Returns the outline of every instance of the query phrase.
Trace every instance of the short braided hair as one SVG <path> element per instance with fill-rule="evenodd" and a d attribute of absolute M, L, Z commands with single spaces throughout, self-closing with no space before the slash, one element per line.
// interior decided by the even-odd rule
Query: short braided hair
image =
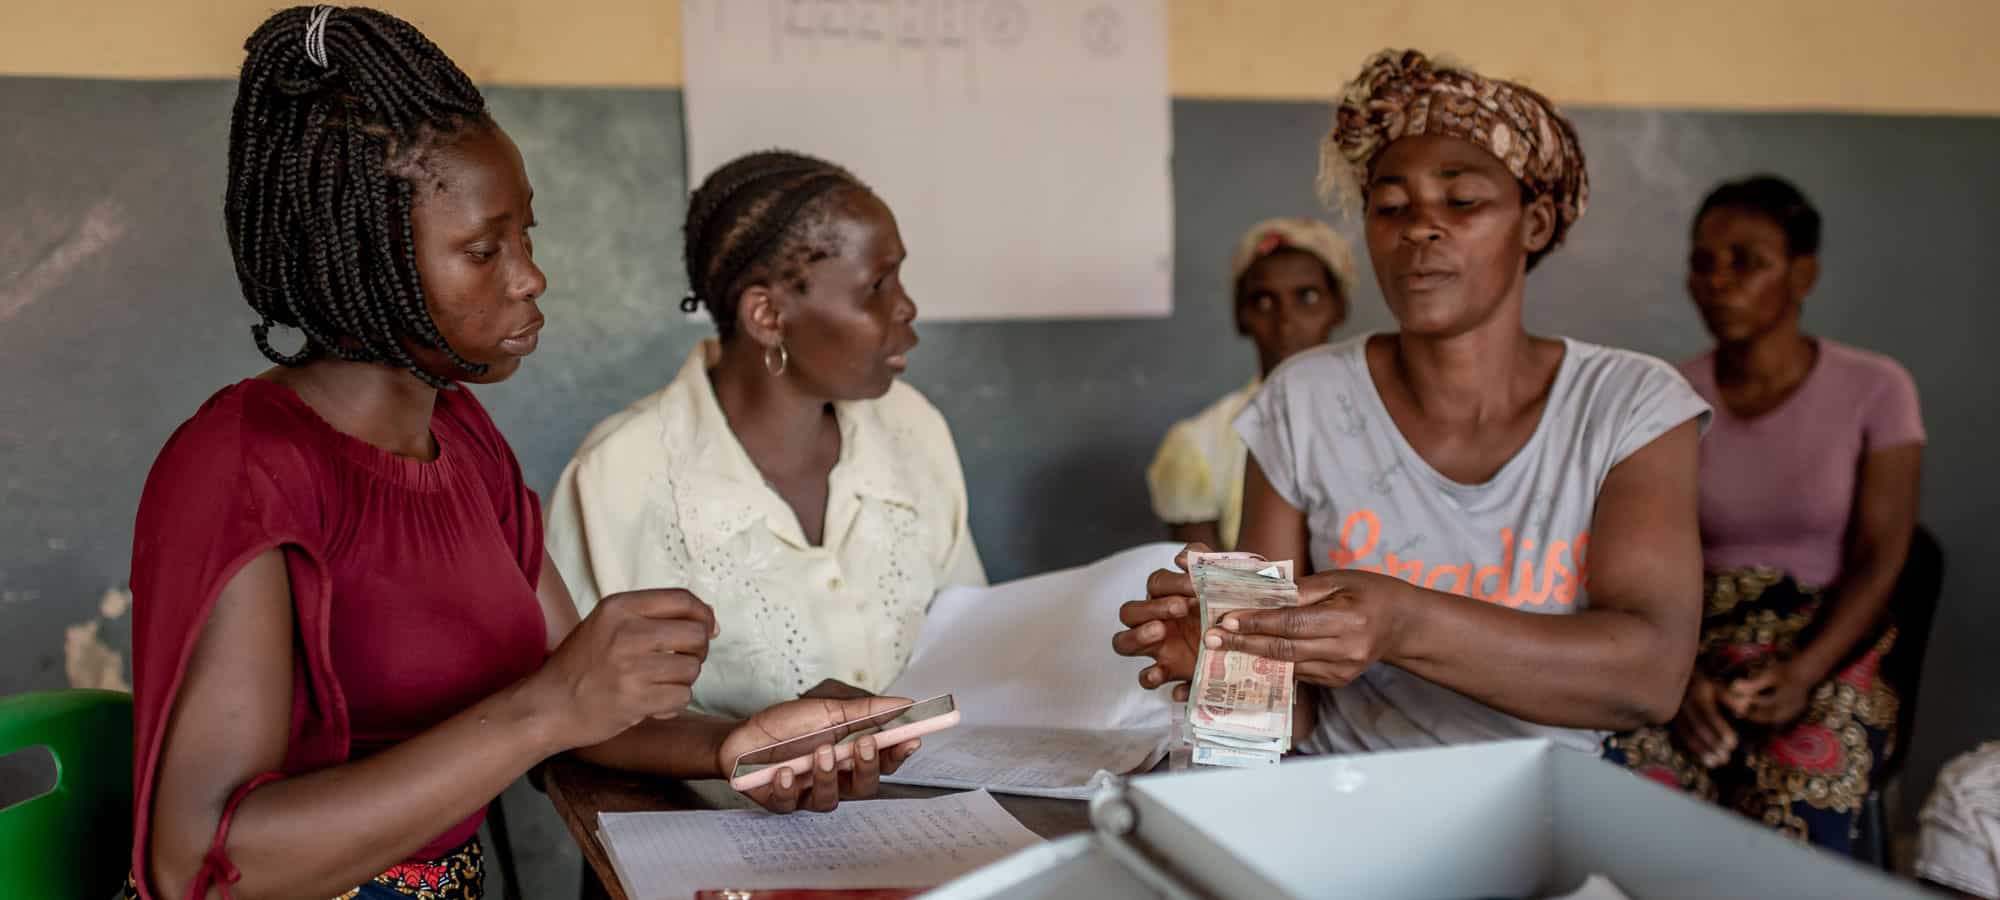
<path fill-rule="evenodd" d="M 849 191 L 869 191 L 868 187 L 847 170 L 827 161 L 790 151 L 770 150 L 739 157 L 709 175 L 691 197 L 683 232 L 686 269 L 692 293 L 686 306 L 691 313 L 696 303 L 707 306 L 723 340 L 734 336 L 741 292 L 758 283 L 786 282 L 801 293 L 809 289 L 803 267 L 840 251 L 824 243 L 823 228 L 831 220 L 832 199 Z"/>
<path fill-rule="evenodd" d="M 1695 217 L 1695 228 L 1709 212 L 1721 208 L 1748 210 L 1766 216 L 1784 232 L 1787 243 L 1788 255 L 1793 258 L 1816 255 L 1820 247 L 1822 225 L 1820 214 L 1803 192 L 1790 182 L 1775 175 L 1761 174 L 1721 184 L 1705 197 Z"/>
<path fill-rule="evenodd" d="M 274 362 L 292 367 L 322 356 L 399 365 L 436 388 L 450 383 L 423 370 L 404 348 L 404 338 L 441 351 L 463 372 L 480 375 L 487 367 L 467 361 L 448 345 L 428 312 L 418 272 L 410 218 L 417 182 L 429 172 L 428 153 L 471 130 L 492 126 L 483 95 L 444 53 L 412 25 L 387 13 L 361 7 L 333 10 L 324 23 L 323 66 L 308 55 L 307 34 L 315 9 L 301 5 L 275 13 L 249 37 L 230 124 L 225 224 L 243 294 L 261 321 L 251 329 L 259 350 Z M 307 341 L 297 353 L 280 353 L 268 340 L 273 323 L 298 328 Z"/>

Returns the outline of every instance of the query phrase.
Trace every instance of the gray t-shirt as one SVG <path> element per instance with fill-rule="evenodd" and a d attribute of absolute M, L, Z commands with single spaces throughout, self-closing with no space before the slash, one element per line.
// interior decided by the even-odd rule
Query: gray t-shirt
<path fill-rule="evenodd" d="M 1347 567 L 1390 574 L 1416 584 L 1532 613 L 1569 614 L 1590 606 L 1584 583 L 1596 496 L 1611 468 L 1653 440 L 1692 417 L 1706 423 L 1709 407 L 1672 366 L 1648 356 L 1569 339 L 1541 419 L 1526 445 L 1489 480 L 1476 486 L 1453 482 L 1424 462 L 1394 425 L 1368 373 L 1365 336 L 1298 354 L 1278 368 L 1234 425 L 1276 492 L 1307 515 L 1313 571 Z M 1530 724 L 1388 664 L 1377 664 L 1345 688 L 1318 691 L 1319 727 L 1299 748 L 1306 753 L 1367 752 L 1543 736 L 1573 749 L 1596 753 L 1603 733 Z"/>

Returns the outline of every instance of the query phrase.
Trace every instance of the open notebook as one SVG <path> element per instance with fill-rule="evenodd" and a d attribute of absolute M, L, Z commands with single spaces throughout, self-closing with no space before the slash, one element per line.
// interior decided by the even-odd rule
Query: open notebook
<path fill-rule="evenodd" d="M 679 812 L 600 813 L 599 837 L 630 900 L 686 900 L 702 890 L 741 891 L 781 888 L 923 888 L 941 884 L 1040 840 L 981 790 L 921 800 L 877 800 L 843 803 L 831 813 L 775 815 L 759 810 Z"/>

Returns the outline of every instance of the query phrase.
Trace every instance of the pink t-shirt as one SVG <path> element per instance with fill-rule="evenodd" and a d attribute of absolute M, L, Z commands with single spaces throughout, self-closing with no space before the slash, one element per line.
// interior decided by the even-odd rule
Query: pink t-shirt
<path fill-rule="evenodd" d="M 1778 408 L 1750 420 L 1731 414 L 1718 393 L 1713 351 L 1683 362 L 1679 368 L 1693 387 L 1714 409 L 1714 420 L 1700 448 L 1700 525 L 1705 565 L 1712 570 L 1756 566 L 1782 569 L 1806 586 L 1827 586 L 1840 576 L 1847 528 L 1854 502 L 1861 458 L 1867 453 L 1926 441 L 1917 392 L 1909 372 L 1887 356 L 1819 338 L 1819 356 L 1802 384 Z"/>

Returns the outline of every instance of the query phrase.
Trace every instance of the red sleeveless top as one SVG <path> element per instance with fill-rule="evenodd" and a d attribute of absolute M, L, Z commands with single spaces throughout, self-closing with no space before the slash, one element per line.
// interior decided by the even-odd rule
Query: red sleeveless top
<path fill-rule="evenodd" d="M 194 647 L 218 592 L 241 567 L 266 550 L 282 548 L 290 578 L 300 653 L 296 658 L 289 741 L 282 769 L 240 787 L 230 807 L 257 784 L 363 757 L 409 738 L 538 669 L 546 656 L 545 622 L 535 591 L 544 549 L 539 506 L 503 436 L 468 390 L 439 392 L 431 428 L 440 453 L 429 463 L 393 455 L 334 429 L 286 386 L 253 378 L 219 391 L 168 440 L 149 474 L 138 510 L 131 572 L 136 720 L 133 872 L 145 874 L 151 809 L 168 717 Z M 484 816 L 483 810 L 431 841 L 411 859 L 431 859 L 470 839 Z M 197 884 L 234 882 L 236 874 L 223 851 L 227 813 Z M 153 896 L 141 877 L 141 896 Z"/>

